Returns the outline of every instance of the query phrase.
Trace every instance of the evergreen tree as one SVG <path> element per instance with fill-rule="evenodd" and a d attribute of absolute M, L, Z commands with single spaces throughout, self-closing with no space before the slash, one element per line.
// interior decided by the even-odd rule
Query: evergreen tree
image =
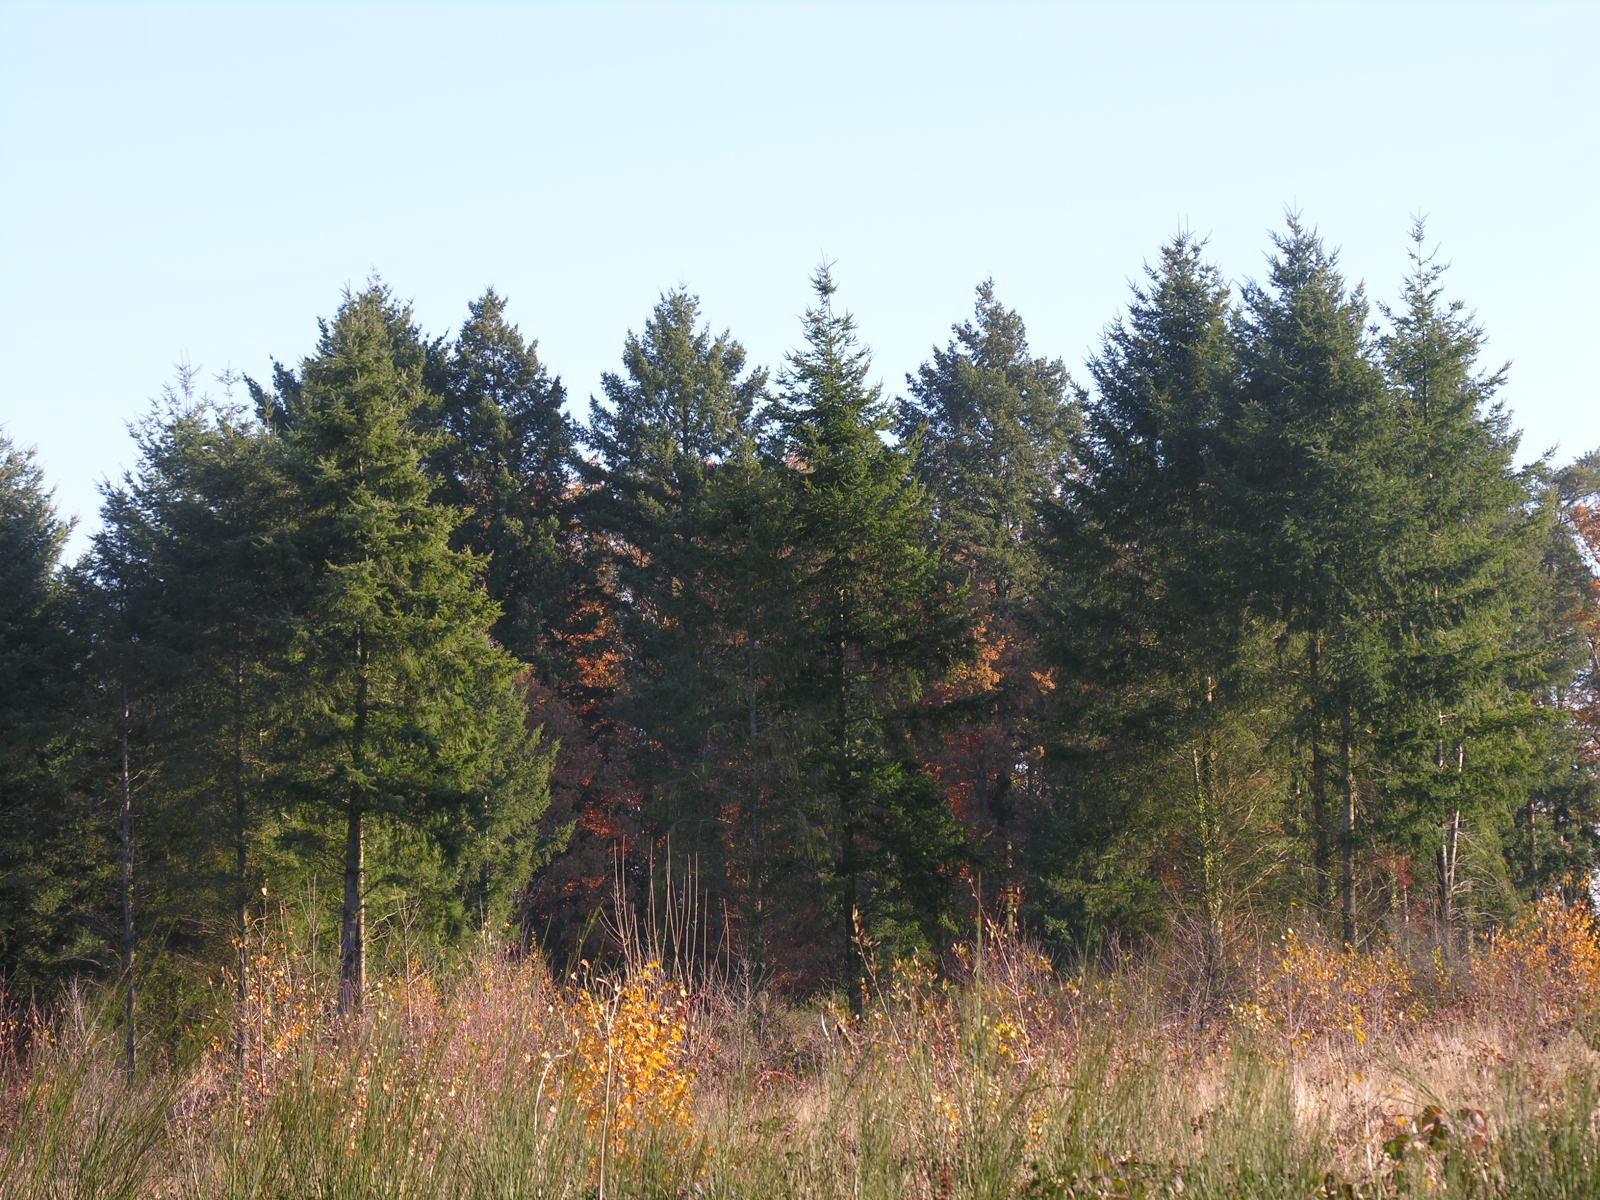
<path fill-rule="evenodd" d="M 1207 982 L 1218 965 L 1227 918 L 1255 900 L 1275 854 L 1273 818 L 1254 798 L 1265 751 L 1261 660 L 1270 631 L 1250 616 L 1230 560 L 1230 514 L 1221 506 L 1222 416 L 1233 399 L 1237 376 L 1227 288 L 1195 239 L 1184 235 L 1167 245 L 1122 319 L 1110 326 L 1090 369 L 1094 382 L 1074 456 L 1080 468 L 1064 480 L 1061 501 L 1050 508 L 1049 656 L 1057 676 L 1054 709 L 1060 732 L 1052 751 L 1062 790 L 1055 833 L 1041 866 L 1048 872 L 1046 904 L 1050 927 L 1073 938 L 1159 929 L 1178 915 L 1197 925 Z"/>
<path fill-rule="evenodd" d="M 538 359 L 536 346 L 505 320 L 505 300 L 491 289 L 468 306 L 471 314 L 445 358 L 443 397 L 437 420 L 448 438 L 434 456 L 441 483 L 437 499 L 464 513 L 452 542 L 487 561 L 486 587 L 503 611 L 493 630 L 496 640 L 520 661 L 537 665 L 546 680 L 556 671 L 552 631 L 576 585 L 571 478 L 577 432 L 575 423 L 562 412 L 566 391 Z"/>
<path fill-rule="evenodd" d="M 1527 738 L 1540 773 L 1517 797 L 1507 850 L 1511 873 L 1522 898 L 1558 895 L 1568 903 L 1593 904 L 1592 883 L 1600 854 L 1600 790 L 1595 775 L 1600 756 L 1600 585 L 1592 567 L 1600 558 L 1600 454 L 1587 454 L 1556 473 L 1537 472 L 1534 482 L 1540 513 L 1552 517 L 1533 588 L 1517 618 L 1513 644 L 1522 665 L 1521 689 L 1532 696 L 1542 719 Z"/>
<path fill-rule="evenodd" d="M 980 853 L 985 883 L 1004 905 L 1014 902 L 1022 887 L 1017 848 L 1036 835 L 1045 797 L 1038 724 L 1044 667 L 1029 626 L 1034 625 L 1040 506 L 1055 492 L 1070 453 L 1070 438 L 1079 426 L 1078 394 L 1061 361 L 1031 356 L 1022 319 L 996 300 L 991 280 L 979 285 L 973 320 L 953 327 L 953 339 L 907 380 L 910 396 L 898 402 L 896 431 L 903 441 L 918 446 L 917 467 L 934 503 L 936 534 L 950 555 L 968 568 L 978 661 L 961 667 L 939 687 L 944 717 L 925 750 L 944 791 Z"/>
<path fill-rule="evenodd" d="M 805 793 L 810 824 L 825 849 L 829 907 L 839 936 L 838 951 L 854 1004 L 860 1005 L 859 974 L 850 950 L 858 918 L 870 934 L 933 937 L 948 903 L 948 884 L 942 877 L 961 854 L 957 831 L 929 776 L 917 765 L 904 720 L 929 680 L 962 650 L 964 597 L 929 538 L 932 505 L 914 473 L 916 447 L 886 444 L 892 414 L 878 387 L 867 384 L 868 352 L 858 344 L 853 318 L 834 309 L 835 284 L 825 266 L 813 278 L 818 303 L 804 315 L 806 345 L 789 355 L 776 414 L 788 469 L 791 539 L 784 582 L 794 608 L 787 697 L 808 720 Z"/>
<path fill-rule="evenodd" d="M 746 831 L 736 830 L 746 789 L 732 779 L 748 729 L 749 706 L 743 702 L 751 654 L 760 657 L 756 609 L 740 605 L 734 592 L 749 566 L 745 556 L 762 553 L 746 538 L 753 513 L 729 507 L 732 494 L 748 502 L 761 493 L 752 474 L 756 464 L 755 410 L 766 384 L 766 371 L 747 367 L 745 349 L 726 331 L 716 336 L 700 322 L 698 299 L 681 289 L 663 295 L 640 334 L 628 334 L 621 373 L 602 377 L 607 404 L 593 403 L 587 439 L 602 458 L 590 471 L 593 487 L 586 497 L 586 518 L 610 550 L 607 572 L 627 659 L 613 712 L 641 736 L 632 763 L 653 824 L 668 832 L 673 852 L 699 857 L 701 879 L 719 903 L 730 901 L 736 867 L 728 857 Z"/>
<path fill-rule="evenodd" d="M 1080 422 L 1077 394 L 1061 360 L 1031 357 L 1022 318 L 996 301 L 991 280 L 978 286 L 974 320 L 953 327 L 954 338 L 907 380 L 910 396 L 898 402 L 896 430 L 902 441 L 918 445 L 917 466 L 934 503 L 941 538 L 979 576 L 1001 606 L 1014 595 L 1027 596 L 1037 570 L 1031 561 L 1039 505 L 1054 493 Z"/>
<path fill-rule="evenodd" d="M 266 775 L 263 738 L 277 724 L 273 704 L 288 635 L 282 617 L 292 598 L 273 537 L 287 502 L 273 442 L 236 409 L 198 397 L 192 368 L 181 368 L 177 384 L 136 432 L 142 460 L 118 487 L 108 487 L 88 569 L 101 633 L 99 657 L 110 709 L 128 708 L 117 740 L 124 741 L 138 785 L 129 788 L 138 805 L 139 951 L 166 991 L 165 1009 L 178 1012 L 184 986 L 193 989 L 226 958 L 229 941 L 242 946 L 247 907 L 265 879 Z"/>
<path fill-rule="evenodd" d="M 73 730 L 81 708 L 75 664 L 82 651 L 72 636 L 72 621 L 57 564 L 69 527 L 57 517 L 33 454 L 0 434 L 0 975 L 12 988 L 50 990 L 66 973 L 105 963 L 97 914 L 102 910 L 109 845 L 99 815 L 72 786 Z"/>
<path fill-rule="evenodd" d="M 1534 700 L 1552 645 L 1516 647 L 1518 630 L 1539 586 L 1539 560 L 1549 540 L 1549 513 L 1534 504 L 1513 463 L 1517 439 L 1495 397 L 1505 370 L 1483 372 L 1476 365 L 1485 336 L 1459 301 L 1443 301 L 1442 265 L 1425 252 L 1421 221 L 1413 227 L 1412 270 L 1404 285 L 1399 309 L 1383 308 L 1392 328 L 1379 343 L 1396 415 L 1396 542 L 1386 549 L 1384 608 L 1372 618 L 1388 633 L 1389 679 L 1370 717 L 1384 768 L 1374 833 L 1381 842 L 1433 867 L 1435 912 L 1446 931 L 1454 925 L 1458 893 L 1473 883 L 1480 889 L 1508 879 L 1503 846 L 1514 811 L 1544 772 L 1545 716 Z M 1477 849 L 1476 880 L 1458 868 L 1467 847 Z"/>
<path fill-rule="evenodd" d="M 421 468 L 429 446 L 417 425 L 429 400 L 422 387 L 427 347 L 387 288 L 375 284 L 347 297 L 299 374 L 299 398 L 285 437 L 288 468 L 301 508 L 289 540 L 303 573 L 305 600 L 290 659 L 295 690 L 291 746 L 303 767 L 296 782 L 314 831 L 342 846 L 341 995 L 345 1008 L 359 1004 L 365 976 L 367 894 L 375 882 L 422 884 L 434 904 L 451 894 L 490 920 L 503 918 L 512 893 L 527 882 L 537 858 L 537 822 L 547 801 L 548 755 L 536 751 L 513 680 L 517 665 L 487 639 L 498 612 L 481 589 L 476 561 L 449 545 L 458 517 L 430 501 L 433 484 Z M 377 870 L 367 864 L 368 834 L 379 833 Z"/>
<path fill-rule="evenodd" d="M 1322 888 L 1337 878 L 1337 903 L 1347 941 L 1355 935 L 1355 859 L 1366 837 L 1362 814 L 1372 802 L 1375 761 L 1371 715 L 1380 701 L 1389 664 L 1379 614 L 1388 604 L 1391 550 L 1402 540 L 1405 513 L 1403 457 L 1395 415 L 1368 331 L 1368 308 L 1361 288 L 1349 289 L 1319 237 L 1292 216 L 1270 264 L 1267 284 L 1247 284 L 1239 324 L 1241 399 L 1224 416 L 1232 466 L 1226 486 L 1240 553 L 1233 564 L 1267 619 L 1285 623 L 1284 671 L 1300 678 L 1295 709 L 1309 797 L 1315 871 Z"/>

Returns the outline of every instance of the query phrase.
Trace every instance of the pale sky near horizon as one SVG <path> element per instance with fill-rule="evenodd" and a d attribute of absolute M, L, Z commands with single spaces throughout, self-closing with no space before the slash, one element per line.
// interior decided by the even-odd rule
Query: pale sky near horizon
<path fill-rule="evenodd" d="M 1488 359 L 1513 361 L 1503 399 L 1524 435 L 1524 459 L 1555 446 L 1559 463 L 1600 446 L 1600 395 L 1591 366 L 1600 325 L 1600 254 L 1591 226 L 1598 186 L 1600 7 L 1589 3 L 719 3 L 108 3 L 0 1 L 0 427 L 37 455 L 62 512 L 80 518 L 73 551 L 96 524 L 96 484 L 135 463 L 126 424 L 145 413 L 180 361 L 267 378 L 272 358 L 298 363 L 345 288 L 378 271 L 433 335 L 452 331 L 488 285 L 509 297 L 509 314 L 564 383 L 579 417 L 663 290 L 682 284 L 700 295 L 706 318 L 775 370 L 798 339 L 811 271 L 826 257 L 890 393 L 972 312 L 974 285 L 992 275 L 999 298 L 1024 316 L 1034 352 L 1062 356 L 1077 379 L 1147 260 L 1180 228 L 1209 238 L 1209 254 L 1233 281 L 1259 277 L 1287 208 L 1318 229 L 1373 300 L 1396 297 L 1415 213 L 1452 266 L 1446 288 L 1475 310 L 1489 337 Z"/>

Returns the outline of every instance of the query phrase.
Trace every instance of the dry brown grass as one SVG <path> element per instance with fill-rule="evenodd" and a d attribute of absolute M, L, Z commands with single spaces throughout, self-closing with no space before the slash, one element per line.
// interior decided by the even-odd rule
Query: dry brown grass
<path fill-rule="evenodd" d="M 196 1063 L 127 1086 L 118 1078 L 113 1033 L 78 1009 L 5 1027 L 0 1192 L 7 1195 L 246 1196 L 713 1196 L 1076 1197 L 1094 1195 L 1600 1195 L 1593 1117 L 1600 1069 L 1600 938 L 1584 914 L 1547 905 L 1443 971 L 1431 956 L 1342 950 L 1306 934 L 1288 935 L 1253 963 L 1236 964 L 1225 1002 L 1194 1005 L 1159 954 L 1090 975 L 1064 975 L 1025 942 L 991 929 L 938 970 L 929 962 L 869 963 L 870 1001 L 858 1019 L 826 1001 L 797 1005 L 730 978 L 674 980 L 646 961 L 615 977 L 586 971 L 557 980 L 538 962 L 480 951 L 446 974 L 409 964 L 376 982 L 359 1023 L 337 1020 L 334 988 L 283 930 L 265 923 L 254 932 L 243 1001 L 224 983 L 211 1047 Z M 1548 1160 L 1566 1175 L 1529 1174 Z"/>

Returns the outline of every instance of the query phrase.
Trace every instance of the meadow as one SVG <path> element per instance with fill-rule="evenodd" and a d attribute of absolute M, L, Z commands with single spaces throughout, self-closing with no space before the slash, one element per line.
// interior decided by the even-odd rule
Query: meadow
<path fill-rule="evenodd" d="M 869 997 L 859 1016 L 827 998 L 796 1002 L 735 967 L 677 961 L 649 938 L 633 939 L 614 967 L 561 970 L 484 946 L 448 965 L 424 965 L 396 949 L 357 1020 L 337 1017 L 337 970 L 282 911 L 255 921 L 240 959 L 244 977 L 219 979 L 208 1025 L 130 1082 L 123 1072 L 114 992 L 77 992 L 50 1012 L 10 1003 L 0 1043 L 0 1196 L 23 1198 L 594 1198 L 870 1198 L 1300 1197 L 1600 1197 L 1600 936 L 1588 911 L 1547 902 L 1494 938 L 1447 952 L 1434 938 L 1407 931 L 1357 951 L 1305 932 L 1232 946 L 1226 966 L 1198 960 L 1179 939 L 1078 970 L 1064 969 L 1004 927 L 984 925 L 942 961 L 888 961 L 862 943 Z"/>

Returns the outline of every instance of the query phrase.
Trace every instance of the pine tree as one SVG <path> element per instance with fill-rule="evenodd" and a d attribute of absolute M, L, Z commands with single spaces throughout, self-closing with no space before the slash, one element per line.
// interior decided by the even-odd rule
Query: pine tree
<path fill-rule="evenodd" d="M 859 974 L 850 950 L 858 918 L 870 934 L 934 937 L 948 902 L 948 883 L 940 881 L 961 853 L 956 828 L 926 773 L 917 766 L 904 721 L 931 677 L 948 665 L 962 648 L 964 598 L 930 539 L 931 502 L 914 475 L 916 446 L 891 446 L 884 440 L 893 416 L 878 387 L 868 384 L 869 353 L 857 343 L 853 318 L 834 309 L 835 284 L 826 266 L 813 277 L 818 303 L 804 315 L 805 345 L 789 355 L 776 412 L 786 462 L 792 532 L 785 581 L 794 611 L 787 696 L 811 724 L 805 752 L 807 809 L 816 840 L 825 847 L 828 903 L 839 940 L 837 953 L 855 1005 L 860 1003 Z"/>

